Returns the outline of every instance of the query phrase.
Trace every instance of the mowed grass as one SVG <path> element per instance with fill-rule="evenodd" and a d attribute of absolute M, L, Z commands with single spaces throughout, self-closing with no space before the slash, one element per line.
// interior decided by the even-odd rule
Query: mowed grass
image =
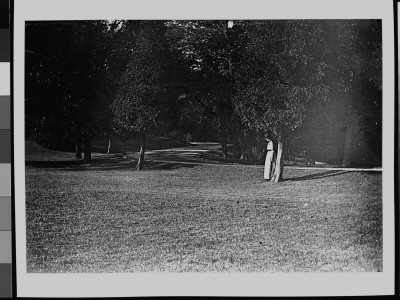
<path fill-rule="evenodd" d="M 362 271 L 373 272 L 382 271 L 382 195 L 381 172 L 352 172 L 340 171 L 285 169 L 285 181 L 277 184 L 266 182 L 262 179 L 263 166 L 221 165 L 148 164 L 147 170 L 135 171 L 133 163 L 122 168 L 108 169 L 96 169 L 40 168 L 27 166 L 26 171 L 27 268 L 28 272 L 269 272 L 339 272 Z"/>

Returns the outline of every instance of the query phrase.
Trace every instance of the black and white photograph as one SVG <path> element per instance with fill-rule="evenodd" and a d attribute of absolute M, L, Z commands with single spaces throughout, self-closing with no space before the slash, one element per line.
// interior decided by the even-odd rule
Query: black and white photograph
<path fill-rule="evenodd" d="M 23 147 L 23 164 L 15 169 L 24 171 L 21 193 L 23 228 L 23 272 L 28 276 L 116 275 L 153 276 L 209 276 L 208 284 L 220 276 L 304 275 L 335 276 L 378 276 L 394 269 L 384 262 L 384 194 L 390 209 L 393 203 L 382 179 L 394 174 L 385 173 L 386 159 L 393 159 L 392 146 L 388 149 L 382 136 L 387 128 L 384 111 L 394 111 L 393 91 L 384 92 L 391 78 L 384 77 L 385 24 L 382 17 L 321 17 L 242 17 L 177 17 L 173 14 L 139 17 L 137 12 L 130 17 L 107 16 L 28 18 L 19 22 L 23 34 L 23 71 L 15 106 L 23 106 L 21 135 L 15 136 L 16 144 Z M 160 295 L 154 289 L 146 295 Z"/>

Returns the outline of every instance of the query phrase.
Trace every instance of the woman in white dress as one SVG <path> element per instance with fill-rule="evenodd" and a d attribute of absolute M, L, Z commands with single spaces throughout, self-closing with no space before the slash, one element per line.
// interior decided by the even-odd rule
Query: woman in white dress
<path fill-rule="evenodd" d="M 264 175 L 264 179 L 266 180 L 270 180 L 271 178 L 271 173 L 273 157 L 274 153 L 273 148 L 273 142 L 268 138 L 266 138 L 267 142 L 267 150 L 265 162 Z"/>

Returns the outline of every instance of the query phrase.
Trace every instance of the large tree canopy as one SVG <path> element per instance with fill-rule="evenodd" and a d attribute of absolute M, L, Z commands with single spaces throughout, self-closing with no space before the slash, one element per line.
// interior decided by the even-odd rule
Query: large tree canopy
<path fill-rule="evenodd" d="M 315 65 L 310 51 L 315 45 L 316 41 L 314 37 L 315 29 L 310 22 L 295 20 L 291 21 L 258 21 L 246 23 L 249 37 L 249 41 L 244 51 L 236 79 L 235 109 L 245 127 L 259 130 L 270 136 L 277 144 L 277 162 L 273 182 L 282 179 L 283 163 L 282 149 L 286 131 L 295 129 L 301 126 L 305 117 L 306 105 L 315 91 L 319 89 L 315 79 Z"/>
<path fill-rule="evenodd" d="M 145 135 L 157 129 L 160 129 L 165 122 L 166 111 L 168 111 L 169 106 L 167 102 L 169 98 L 166 92 L 167 87 L 175 74 L 173 63 L 174 62 L 165 36 L 166 28 L 163 21 L 147 21 L 140 23 L 138 29 L 134 47 L 129 55 L 129 59 L 125 70 L 120 80 L 117 93 L 116 98 L 113 104 L 114 120 L 118 130 L 127 134 L 133 135 L 137 134 L 141 136 L 142 140 L 141 153 L 137 168 L 142 169 L 144 160 L 145 142 Z"/>

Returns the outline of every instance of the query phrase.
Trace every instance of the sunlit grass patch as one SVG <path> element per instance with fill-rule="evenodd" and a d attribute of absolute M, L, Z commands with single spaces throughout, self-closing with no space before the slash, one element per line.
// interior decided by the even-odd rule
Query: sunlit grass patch
<path fill-rule="evenodd" d="M 128 168 L 117 170 L 84 170 L 53 169 L 26 167 L 27 256 L 28 272 L 143 272 L 156 271 L 179 272 L 321 272 L 382 271 L 382 217 L 381 172 L 341 172 L 325 173 L 321 170 L 299 170 L 287 168 L 285 172 L 285 182 L 275 184 L 262 180 L 262 167 L 245 166 L 193 165 L 188 167 L 165 168 L 136 171 Z"/>

